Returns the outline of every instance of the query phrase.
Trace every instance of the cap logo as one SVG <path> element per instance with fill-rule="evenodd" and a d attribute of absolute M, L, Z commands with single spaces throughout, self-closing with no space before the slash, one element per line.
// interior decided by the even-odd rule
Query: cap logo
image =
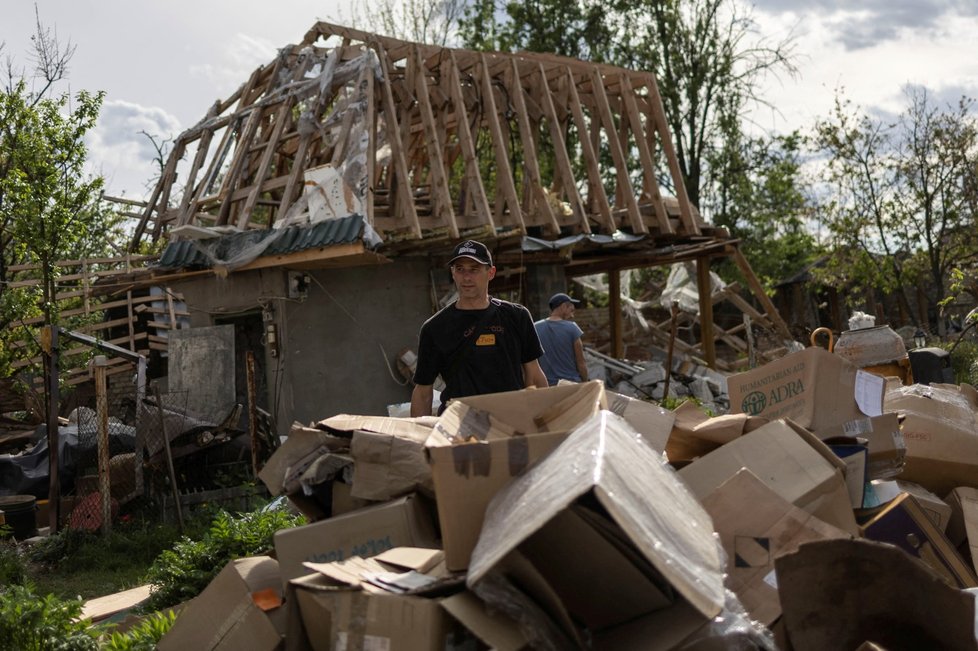
<path fill-rule="evenodd" d="M 468 247 L 462 247 L 460 248 L 459 249 L 459 253 L 477 253 L 477 252 L 474 248 Z"/>

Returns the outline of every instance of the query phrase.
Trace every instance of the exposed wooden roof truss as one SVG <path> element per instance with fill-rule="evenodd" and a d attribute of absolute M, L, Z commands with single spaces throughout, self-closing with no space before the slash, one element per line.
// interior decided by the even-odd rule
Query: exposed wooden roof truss
<path fill-rule="evenodd" d="M 145 236 L 159 239 L 167 229 L 186 225 L 267 228 L 309 218 L 317 181 L 307 180 L 307 171 L 327 167 L 343 180 L 320 190 L 336 192 L 347 209 L 360 212 L 384 241 L 523 233 L 545 236 L 626 231 L 670 238 L 696 237 L 708 230 L 687 199 L 653 75 L 551 55 L 484 53 L 412 43 L 320 22 L 296 45 L 285 47 L 274 61 L 256 70 L 234 95 L 216 103 L 198 124 L 179 136 L 134 235 L 133 247 Z M 664 197 L 659 182 L 668 178 L 676 196 Z"/>

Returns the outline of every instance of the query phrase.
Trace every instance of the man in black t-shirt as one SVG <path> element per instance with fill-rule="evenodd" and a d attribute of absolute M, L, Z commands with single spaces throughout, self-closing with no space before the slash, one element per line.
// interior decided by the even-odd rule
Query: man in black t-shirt
<path fill-rule="evenodd" d="M 464 396 L 515 390 L 531 386 L 546 388 L 548 382 L 537 360 L 543 352 L 528 310 L 521 305 L 489 297 L 488 286 L 496 271 L 487 247 L 482 243 L 470 240 L 457 244 L 449 263 L 459 298 L 422 324 L 419 336 L 418 360 L 414 376 L 415 387 L 412 394 L 411 413 L 413 417 L 431 414 L 434 381 L 440 374 L 446 385 L 441 395 L 442 410 L 450 399 Z"/>

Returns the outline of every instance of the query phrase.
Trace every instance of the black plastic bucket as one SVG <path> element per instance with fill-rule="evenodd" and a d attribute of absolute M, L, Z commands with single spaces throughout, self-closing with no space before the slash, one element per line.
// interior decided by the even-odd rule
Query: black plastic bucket
<path fill-rule="evenodd" d="M 30 495 L 9 495 L 0 497 L 0 509 L 4 514 L 5 524 L 12 529 L 13 537 L 19 540 L 23 540 L 37 535 L 36 514 L 37 509 L 35 496 Z"/>

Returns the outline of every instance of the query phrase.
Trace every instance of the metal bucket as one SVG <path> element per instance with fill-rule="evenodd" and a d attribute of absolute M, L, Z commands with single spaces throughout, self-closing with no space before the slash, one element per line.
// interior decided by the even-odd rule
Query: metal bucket
<path fill-rule="evenodd" d="M 29 495 L 11 495 L 9 496 L 0 496 L 0 510 L 4 515 L 5 524 L 12 529 L 13 537 L 20 541 L 37 535 L 36 513 L 37 509 L 35 496 Z"/>

